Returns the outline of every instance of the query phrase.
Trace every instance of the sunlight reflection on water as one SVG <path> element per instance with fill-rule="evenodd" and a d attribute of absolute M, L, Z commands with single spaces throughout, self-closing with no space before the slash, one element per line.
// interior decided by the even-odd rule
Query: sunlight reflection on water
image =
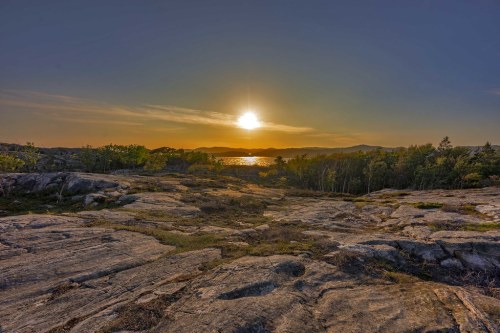
<path fill-rule="evenodd" d="M 221 157 L 217 159 L 220 159 L 226 165 L 245 165 L 249 166 L 253 165 L 262 166 L 268 166 L 274 163 L 275 158 L 273 157 L 251 156 L 246 156 L 244 157 Z"/>

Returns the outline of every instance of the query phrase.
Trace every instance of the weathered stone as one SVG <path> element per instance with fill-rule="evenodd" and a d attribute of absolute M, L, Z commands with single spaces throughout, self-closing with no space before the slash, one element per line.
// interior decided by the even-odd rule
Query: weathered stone
<path fill-rule="evenodd" d="M 258 231 L 264 231 L 269 229 L 270 228 L 268 224 L 264 224 L 262 225 L 256 226 L 254 229 Z"/>
<path fill-rule="evenodd" d="M 12 192 L 23 194 L 38 193 L 57 193 L 62 192 L 69 196 L 94 192 L 107 188 L 115 188 L 120 185 L 113 176 L 105 175 L 101 175 L 78 173 L 73 173 L 57 172 L 55 173 L 33 173 L 25 174 L 17 173 L 4 175 L 2 182 L 8 181 L 12 182 Z M 121 186 L 127 186 L 121 183 Z"/>
<path fill-rule="evenodd" d="M 447 268 L 463 270 L 464 268 L 464 267 L 460 261 L 461 260 L 459 260 L 455 258 L 449 258 L 442 261 L 441 261 L 440 265 L 443 267 Z"/>
<path fill-rule="evenodd" d="M 95 211 L 84 211 L 77 213 L 77 216 L 82 217 L 80 218 L 88 219 L 92 221 L 107 221 L 115 223 L 124 223 L 132 221 L 135 219 L 136 213 L 128 211 L 113 210 L 105 209 Z"/>
<path fill-rule="evenodd" d="M 113 188 L 118 186 L 119 184 L 116 182 L 105 180 L 100 177 L 94 175 L 86 174 L 77 174 L 77 175 L 70 176 L 65 189 L 65 192 L 70 195 L 80 194 L 84 193 L 95 192 L 102 189 L 109 188 Z"/>
<path fill-rule="evenodd" d="M 201 212 L 199 208 L 182 202 L 177 194 L 169 193 L 140 193 L 132 195 L 135 201 L 123 207 L 132 210 L 155 211 L 160 211 L 174 215 L 189 216 L 193 216 L 197 215 Z"/>
<path fill-rule="evenodd" d="M 97 204 L 101 204 L 105 202 L 107 198 L 106 196 L 102 194 L 92 193 L 87 195 L 86 195 L 83 200 L 83 205 L 86 206 L 90 206 L 90 205 L 95 203 Z"/>
<path fill-rule="evenodd" d="M 427 261 L 436 262 L 448 256 L 443 250 L 439 244 L 435 243 L 429 243 L 419 242 L 411 240 L 400 240 L 396 242 L 403 250 L 423 260 Z"/>
<path fill-rule="evenodd" d="M 170 258 L 159 259 L 174 247 L 159 244 L 155 239 L 136 233 L 97 228 L 85 228 L 81 219 L 68 217 L 30 215 L 0 219 L 3 230 L 0 242 L 0 285 L 0 316 L 4 330 L 8 332 L 19 332 L 46 331 L 77 317 L 83 321 L 92 320 L 102 309 L 111 308 L 122 302 L 154 290 L 156 285 L 185 274 L 197 273 L 201 263 L 218 258 L 218 250 L 208 250 Z"/>
<path fill-rule="evenodd" d="M 407 226 L 403 229 L 402 233 L 403 235 L 408 236 L 412 238 L 419 239 L 428 239 L 431 234 L 433 233 L 431 229 L 429 227 L 421 226 Z"/>
<path fill-rule="evenodd" d="M 500 269 L 500 262 L 495 258 L 490 257 L 474 252 L 456 251 L 455 256 L 467 267 L 478 270 L 487 271 L 492 271 L 496 269 Z"/>
<path fill-rule="evenodd" d="M 394 247 L 387 245 L 379 244 L 381 245 L 375 245 L 353 244 L 348 244 L 346 245 L 339 245 L 339 249 L 345 250 L 346 251 L 358 253 L 366 257 L 373 257 L 378 258 L 397 263 L 404 261 L 399 254 L 399 252 Z"/>
<path fill-rule="evenodd" d="M 495 222 L 500 222 L 500 204 L 496 203 L 490 203 L 492 204 L 480 205 L 476 206 L 475 209 L 479 212 L 486 215 L 490 216 Z"/>

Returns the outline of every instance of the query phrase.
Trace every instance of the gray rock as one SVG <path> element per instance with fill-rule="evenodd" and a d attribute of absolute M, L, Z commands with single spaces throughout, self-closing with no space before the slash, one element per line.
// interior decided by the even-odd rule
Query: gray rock
<path fill-rule="evenodd" d="M 444 258 L 448 256 L 443 250 L 439 244 L 430 242 L 420 242 L 409 240 L 398 240 L 397 242 L 400 247 L 405 251 L 411 254 L 416 256 L 425 261 L 437 262 Z"/>
<path fill-rule="evenodd" d="M 441 266 L 446 268 L 463 270 L 464 268 L 464 267 L 460 261 L 461 260 L 459 260 L 455 258 L 450 258 L 443 260 L 440 264 Z"/>
<path fill-rule="evenodd" d="M 69 179 L 65 191 L 68 195 L 72 195 L 93 192 L 107 188 L 114 188 L 120 185 L 116 182 L 105 180 L 95 175 L 87 174 L 74 174 Z"/>
<path fill-rule="evenodd" d="M 500 264 L 499 259 L 486 256 L 482 254 L 474 252 L 470 252 L 456 251 L 455 254 L 457 258 L 461 261 L 463 265 L 471 269 L 477 270 L 488 271 L 493 271 L 500 268 Z"/>
<path fill-rule="evenodd" d="M 108 198 L 104 195 L 102 194 L 93 193 L 86 195 L 83 200 L 83 204 L 85 207 L 89 206 L 93 204 L 97 204 L 96 205 L 104 203 L 106 200 Z"/>
<path fill-rule="evenodd" d="M 122 195 L 116 202 L 119 204 L 125 205 L 128 204 L 135 202 L 138 198 L 138 196 L 134 195 Z"/>
<path fill-rule="evenodd" d="M 340 245 L 339 248 L 346 251 L 353 252 L 357 253 L 365 257 L 373 257 L 390 261 L 395 263 L 399 263 L 404 261 L 397 250 L 393 247 L 388 245 L 382 244 L 373 245 L 355 244 L 349 244 L 345 245 Z"/>
<path fill-rule="evenodd" d="M 78 202 L 83 200 L 84 196 L 82 195 L 77 195 L 73 196 L 69 199 L 73 202 Z"/>
<path fill-rule="evenodd" d="M 22 174 L 18 173 L 12 174 L 4 174 L 2 177 L 2 182 L 13 181 L 13 192 L 22 194 L 31 193 L 43 193 L 43 194 L 63 192 L 69 196 L 94 192 L 104 189 L 115 188 L 120 185 L 113 176 L 105 175 L 88 174 L 80 173 L 54 172 L 56 173 L 34 173 Z M 121 184 L 122 187 L 127 187 L 127 185 Z"/>

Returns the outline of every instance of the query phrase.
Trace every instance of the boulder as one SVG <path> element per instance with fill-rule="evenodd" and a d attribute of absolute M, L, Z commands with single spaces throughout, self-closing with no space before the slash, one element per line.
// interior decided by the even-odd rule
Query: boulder
<path fill-rule="evenodd" d="M 480 253 L 475 252 L 457 251 L 456 250 L 455 255 L 461 262 L 465 266 L 473 270 L 490 271 L 500 270 L 500 262 L 497 258 L 493 258 Z"/>
<path fill-rule="evenodd" d="M 445 268 L 463 270 L 464 268 L 464 267 L 460 261 L 461 260 L 459 260 L 455 258 L 449 258 L 442 261 L 441 261 L 440 265 Z"/>
<path fill-rule="evenodd" d="M 91 193 L 91 194 L 86 195 L 83 200 L 83 205 L 86 207 L 90 206 L 95 204 L 96 205 L 105 203 L 108 197 L 102 194 L 95 193 Z"/>
<path fill-rule="evenodd" d="M 119 184 L 117 182 L 101 179 L 94 175 L 76 174 L 69 178 L 65 189 L 65 193 L 69 195 L 83 194 L 85 193 L 96 192 L 103 189 L 109 188 L 113 188 L 118 187 Z"/>
<path fill-rule="evenodd" d="M 444 258 L 445 258 L 449 255 L 444 252 L 440 245 L 434 242 L 421 242 L 410 240 L 398 240 L 397 243 L 401 249 L 419 258 L 424 261 L 437 262 Z"/>

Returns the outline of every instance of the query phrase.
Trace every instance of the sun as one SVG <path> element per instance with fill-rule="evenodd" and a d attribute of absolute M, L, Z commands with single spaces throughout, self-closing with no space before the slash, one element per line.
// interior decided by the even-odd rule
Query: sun
<path fill-rule="evenodd" d="M 261 126 L 261 125 L 257 117 L 253 111 L 249 110 L 248 110 L 241 116 L 240 116 L 237 123 L 239 127 L 244 129 L 251 130 L 255 129 Z"/>

